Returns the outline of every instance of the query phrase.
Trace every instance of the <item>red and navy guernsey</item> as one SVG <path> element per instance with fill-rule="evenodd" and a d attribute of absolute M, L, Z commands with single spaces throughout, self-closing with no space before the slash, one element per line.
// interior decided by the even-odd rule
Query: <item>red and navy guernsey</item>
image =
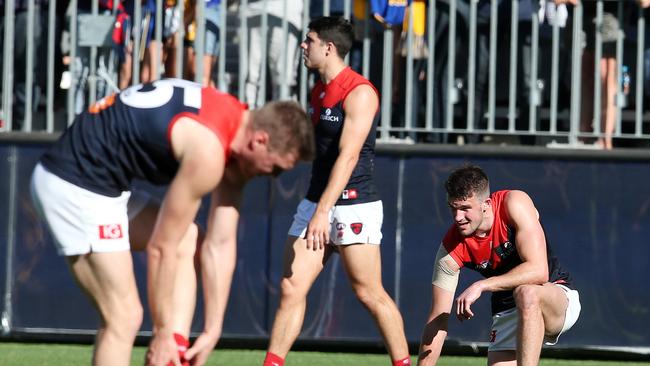
<path fill-rule="evenodd" d="M 462 236 L 454 223 L 447 231 L 442 243 L 447 251 L 460 267 L 466 267 L 476 271 L 485 277 L 497 276 L 506 273 L 516 266 L 522 263 L 517 251 L 515 240 L 516 233 L 510 222 L 503 202 L 509 190 L 501 190 L 491 194 L 492 207 L 494 216 L 494 221 L 491 231 L 484 237 L 471 236 L 467 237 Z M 570 274 L 562 269 L 557 259 L 552 252 L 547 240 L 546 247 L 550 282 L 557 283 L 572 288 Z M 491 305 L 492 315 L 515 307 L 512 290 L 492 292 Z"/>
<path fill-rule="evenodd" d="M 170 183 L 178 168 L 178 162 L 173 155 L 170 140 L 172 127 L 177 120 L 185 115 L 208 127 L 219 139 L 228 158 L 231 143 L 240 125 L 245 106 L 234 97 L 211 88 L 203 88 L 200 84 L 178 79 L 166 79 L 147 84 L 133 86 L 119 93 L 102 99 L 80 115 L 64 134 L 41 159 L 41 163 L 52 173 L 69 182 L 96 193 L 113 197 L 119 196 L 123 191 L 128 191 L 132 180 L 136 178 L 160 185 Z"/>
<path fill-rule="evenodd" d="M 366 79 L 348 67 L 347 67 L 326 85 L 320 79 L 312 89 L 309 112 L 315 129 L 316 157 L 313 162 L 310 186 L 306 198 L 313 202 L 318 202 L 327 185 L 333 166 L 339 154 L 339 144 L 345 121 L 345 115 L 343 104 L 349 93 L 356 87 L 360 85 L 370 85 L 378 95 L 376 88 Z M 376 131 L 378 120 L 377 110 L 375 113 L 372 126 L 361 149 L 358 161 L 344 190 L 336 205 L 348 205 L 378 201 L 379 197 L 373 180 Z"/>

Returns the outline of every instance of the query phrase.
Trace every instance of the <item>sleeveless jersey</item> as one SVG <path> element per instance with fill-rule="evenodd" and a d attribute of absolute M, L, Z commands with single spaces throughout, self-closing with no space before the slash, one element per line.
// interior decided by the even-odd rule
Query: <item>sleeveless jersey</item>
<path fill-rule="evenodd" d="M 115 197 L 128 190 L 131 182 L 135 178 L 159 185 L 170 183 L 176 173 L 179 164 L 172 152 L 170 139 L 173 125 L 182 116 L 190 117 L 209 128 L 219 139 L 228 158 L 232 140 L 240 125 L 245 106 L 234 97 L 211 88 L 202 88 L 200 84 L 176 79 L 166 79 L 147 84 L 133 86 L 119 93 L 102 99 L 80 115 L 64 134 L 41 159 L 41 163 L 52 173 L 73 184 L 99 194 Z"/>
<path fill-rule="evenodd" d="M 466 267 L 476 271 L 485 277 L 490 277 L 504 274 L 523 262 L 518 254 L 515 242 L 515 229 L 510 225 L 503 201 L 509 190 L 495 191 L 491 196 L 494 219 L 493 226 L 489 234 L 484 237 L 462 237 L 455 225 L 451 226 L 445 236 L 442 243 L 447 251 L 460 267 Z M 550 282 L 572 287 L 570 275 L 561 268 L 557 259 L 553 254 L 547 240 L 546 244 Z M 512 289 L 507 291 L 492 292 L 491 305 L 493 315 L 502 311 L 515 307 Z"/>
<path fill-rule="evenodd" d="M 312 89 L 309 112 L 315 129 L 316 155 L 312 165 L 312 175 L 309 189 L 306 198 L 313 202 L 318 202 L 328 182 L 331 171 L 339 153 L 339 143 L 345 120 L 345 115 L 343 104 L 348 94 L 356 87 L 363 84 L 369 85 L 377 92 L 370 82 L 348 67 L 347 67 L 325 86 L 320 79 Z M 371 129 L 362 147 L 358 161 L 344 190 L 336 205 L 345 205 L 372 202 L 380 200 L 373 180 L 376 131 L 378 120 L 376 112 Z"/>

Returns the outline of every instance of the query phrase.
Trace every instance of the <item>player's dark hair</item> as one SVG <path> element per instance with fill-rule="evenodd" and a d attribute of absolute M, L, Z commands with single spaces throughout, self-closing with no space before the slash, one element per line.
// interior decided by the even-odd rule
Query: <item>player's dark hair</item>
<path fill-rule="evenodd" d="M 315 143 L 313 125 L 306 113 L 298 103 L 291 101 L 274 101 L 268 103 L 261 108 L 251 111 L 252 125 L 253 129 L 265 131 L 269 134 L 269 149 L 284 154 L 294 150 L 299 154 L 298 159 L 306 161 L 313 160 L 315 153 Z"/>
<path fill-rule="evenodd" d="M 445 184 L 445 188 L 447 192 L 447 200 L 450 202 L 468 199 L 475 193 L 480 199 L 484 199 L 488 197 L 490 191 L 488 178 L 484 171 L 478 166 L 468 164 L 454 170 L 449 176 Z"/>
<path fill-rule="evenodd" d="M 318 36 L 318 38 L 324 42 L 332 42 L 336 48 L 338 54 L 343 60 L 349 52 L 352 46 L 354 38 L 353 28 L 349 21 L 341 17 L 332 16 L 334 17 L 320 17 L 311 21 L 308 26 L 309 30 L 315 32 Z"/>

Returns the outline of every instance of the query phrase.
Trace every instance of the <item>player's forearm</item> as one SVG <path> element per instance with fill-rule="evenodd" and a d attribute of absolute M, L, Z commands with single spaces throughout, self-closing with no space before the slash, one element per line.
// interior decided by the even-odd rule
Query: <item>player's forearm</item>
<path fill-rule="evenodd" d="M 171 245 L 150 245 L 148 249 L 148 278 L 147 285 L 150 308 L 153 323 L 154 333 L 171 333 L 174 329 L 170 329 L 171 325 L 174 283 L 177 265 L 176 248 Z"/>
<path fill-rule="evenodd" d="M 201 256 L 201 264 L 204 295 L 205 311 L 205 331 L 220 336 L 222 329 L 224 317 L 227 305 L 236 262 L 236 244 L 232 242 L 216 245 L 204 244 Z"/>
<path fill-rule="evenodd" d="M 483 290 L 493 292 L 511 290 L 521 285 L 530 284 L 542 284 L 549 281 L 547 266 L 543 266 L 539 264 L 528 262 L 523 262 L 505 274 L 488 278 L 481 280 Z"/>
<path fill-rule="evenodd" d="M 162 203 L 156 223 L 147 247 L 148 263 L 148 277 L 147 288 L 150 307 L 155 332 L 172 333 L 174 329 L 169 329 L 172 325 L 174 288 L 177 274 L 178 248 L 199 208 L 201 197 L 200 191 L 196 191 L 194 186 L 188 183 L 187 173 L 182 174 L 180 170 L 172 182 Z M 187 170 L 186 166 L 180 168 Z"/>
<path fill-rule="evenodd" d="M 328 183 L 325 190 L 322 195 L 317 207 L 317 210 L 324 212 L 328 212 L 336 203 L 340 197 L 343 190 L 347 184 L 358 161 L 358 154 L 354 155 L 350 154 L 341 154 L 337 159 L 331 171 Z"/>

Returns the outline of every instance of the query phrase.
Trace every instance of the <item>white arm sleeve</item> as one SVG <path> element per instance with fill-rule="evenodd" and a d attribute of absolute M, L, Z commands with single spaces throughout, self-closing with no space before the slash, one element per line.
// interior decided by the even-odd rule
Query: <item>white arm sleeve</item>
<path fill-rule="evenodd" d="M 441 244 L 438 250 L 436 257 L 433 271 L 432 284 L 443 289 L 454 293 L 456 289 L 458 282 L 460 270 L 453 259 L 448 253 L 444 246 Z M 451 266 L 449 262 L 453 263 L 453 267 Z"/>

